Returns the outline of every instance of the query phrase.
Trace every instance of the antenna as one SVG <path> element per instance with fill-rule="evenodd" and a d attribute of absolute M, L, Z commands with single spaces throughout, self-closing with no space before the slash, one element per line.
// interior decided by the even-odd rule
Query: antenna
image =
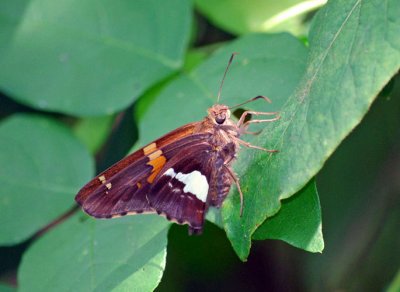
<path fill-rule="evenodd" d="M 250 99 L 242 103 L 229 107 L 229 109 L 232 109 L 240 106 L 254 101 L 258 99 L 264 99 L 266 102 L 271 103 L 273 102 L 267 97 L 263 96 L 257 96 L 255 97 Z"/>
<path fill-rule="evenodd" d="M 220 85 L 217 96 L 217 103 L 218 103 L 220 98 L 222 89 L 225 79 L 227 72 L 233 60 L 234 56 L 238 54 L 239 53 L 233 52 L 228 62 L 228 64 L 226 68 Z"/>

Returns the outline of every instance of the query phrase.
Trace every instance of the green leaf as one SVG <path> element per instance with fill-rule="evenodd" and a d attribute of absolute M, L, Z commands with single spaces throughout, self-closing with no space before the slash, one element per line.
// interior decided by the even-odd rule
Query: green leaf
<path fill-rule="evenodd" d="M 134 112 L 134 119 L 138 121 L 142 120 L 144 114 L 147 112 L 148 108 L 152 107 L 154 101 L 157 97 L 173 80 L 177 79 L 181 75 L 177 74 L 168 78 L 157 84 L 148 90 L 145 94 L 141 96 L 140 100 L 135 104 Z M 182 69 L 182 72 L 189 72 L 195 67 L 202 63 L 210 53 L 208 50 L 199 49 L 195 50 L 188 51 L 185 58 L 185 62 Z M 138 145 L 141 143 L 136 143 L 132 150 L 136 150 Z M 146 129 L 146 133 L 152 129 Z"/>
<path fill-rule="evenodd" d="M 312 252 L 322 252 L 324 245 L 322 233 L 321 210 L 317 191 L 314 179 L 305 187 L 295 195 L 290 198 L 283 201 L 281 208 L 277 214 L 272 217 L 267 219 L 255 232 L 253 236 L 254 240 L 273 239 L 279 239 L 297 247 Z"/>
<path fill-rule="evenodd" d="M 0 183 L 1 187 L 0 196 L 0 245 L 9 245 L 18 243 L 26 239 L 72 207 L 74 203 L 74 196 L 81 186 L 93 175 L 94 163 L 88 152 L 73 136 L 67 127 L 50 119 L 38 116 L 24 115 L 16 115 L 3 121 L 0 125 Z"/>
<path fill-rule="evenodd" d="M 111 129 L 114 119 L 114 115 L 110 115 L 106 116 L 92 117 L 81 119 L 74 128 L 73 131 L 77 138 L 89 149 L 92 154 L 94 154 L 98 151 L 105 141 Z"/>
<path fill-rule="evenodd" d="M 400 290 L 400 269 L 399 269 L 394 278 L 390 284 L 386 291 L 389 292 L 395 292 Z"/>
<path fill-rule="evenodd" d="M 20 291 L 152 291 L 159 283 L 165 267 L 167 236 L 169 224 L 165 219 L 155 215 L 130 216 L 114 220 L 95 220 L 82 214 L 78 214 L 41 238 L 24 254 L 18 275 Z"/>
<path fill-rule="evenodd" d="M 184 71 L 190 71 L 196 67 L 204 61 L 209 56 L 211 52 L 207 50 L 210 47 L 204 47 L 206 48 L 194 49 L 193 49 L 187 52 L 183 68 Z"/>
<path fill-rule="evenodd" d="M 196 0 L 195 3 L 199 10 L 216 25 L 234 34 L 243 34 L 251 32 L 266 32 L 289 31 L 295 34 L 305 33 L 305 28 L 303 24 L 306 13 L 314 10 L 326 3 L 326 0 L 316 0 L 312 1 L 298 0 L 282 0 L 278 1 L 270 0 L 255 0 L 251 1 L 231 0 L 222 0 L 218 1 L 208 0 Z"/>
<path fill-rule="evenodd" d="M 13 292 L 18 290 L 14 287 L 13 287 L 0 283 L 0 292 Z"/>
<path fill-rule="evenodd" d="M 258 152 L 247 153 L 247 157 L 240 156 L 239 164 L 248 166 L 245 176 L 242 176 L 241 186 L 245 193 L 245 207 L 243 217 L 239 218 L 239 200 L 237 195 L 230 196 L 225 202 L 222 213 L 227 234 L 240 258 L 244 260 L 249 253 L 252 234 L 265 219 L 275 214 L 280 209 L 280 200 L 287 198 L 301 189 L 321 168 L 326 160 L 339 144 L 360 121 L 379 92 L 400 67 L 400 39 L 398 34 L 400 26 L 400 4 L 397 0 L 385 1 L 378 0 L 362 1 L 358 0 L 348 1 L 330 1 L 316 16 L 310 36 L 310 51 L 307 70 L 299 86 L 282 110 L 280 121 L 268 124 L 263 132 L 253 144 L 259 145 L 274 149 L 279 149 L 279 153 L 271 155 L 266 159 L 266 154 Z"/>
<path fill-rule="evenodd" d="M 191 17 L 190 1 L 182 0 L 172 0 L 167 2 L 151 0 L 108 2 L 91 0 L 87 1 L 69 1 L 31 0 L 19 1 L 7 0 L 0 3 L 0 88 L 16 100 L 36 108 L 78 115 L 99 115 L 113 113 L 126 107 L 152 85 L 166 77 L 181 67 L 185 49 L 189 40 Z"/>

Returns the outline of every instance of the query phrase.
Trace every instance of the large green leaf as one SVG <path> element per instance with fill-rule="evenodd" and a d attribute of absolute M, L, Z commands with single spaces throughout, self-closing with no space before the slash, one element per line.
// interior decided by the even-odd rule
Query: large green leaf
<path fill-rule="evenodd" d="M 222 211 L 226 231 L 236 251 L 242 259 L 246 258 L 250 249 L 252 234 L 266 218 L 275 214 L 280 209 L 280 200 L 287 198 L 301 189 L 320 169 L 325 161 L 339 144 L 360 121 L 381 89 L 400 67 L 400 39 L 399 35 L 400 23 L 400 2 L 396 0 L 372 0 L 366 1 L 352 0 L 330 1 L 316 16 L 310 36 L 310 50 L 307 71 L 295 93 L 282 109 L 281 120 L 267 125 L 265 130 L 258 139 L 258 145 L 279 149 L 279 153 L 266 159 L 263 153 L 255 152 L 246 159 L 240 159 L 239 164 L 248 164 L 248 169 L 241 183 L 243 189 L 248 192 L 246 196 L 246 205 L 243 217 L 239 217 L 239 201 L 236 195 L 231 196 L 226 200 Z"/>
<path fill-rule="evenodd" d="M 36 242 L 24 255 L 18 276 L 21 291 L 152 291 L 159 283 L 165 267 L 168 222 L 162 218 L 154 215 L 131 216 L 114 220 L 96 220 L 79 213 L 71 218 L 56 229 L 50 232 Z"/>
<path fill-rule="evenodd" d="M 195 4 L 206 17 L 216 25 L 226 30 L 235 34 L 243 34 L 251 32 L 258 32 L 289 31 L 296 34 L 305 33 L 303 23 L 306 13 L 312 11 L 326 3 L 326 0 L 282 0 L 278 1 L 272 0 L 255 0 L 251 1 L 233 0 L 221 0 L 217 1 L 209 0 L 196 0 Z"/>
<path fill-rule="evenodd" d="M 43 117 L 26 115 L 18 115 L 3 121 L 0 125 L 0 183 L 1 187 L 0 194 L 0 244 L 5 245 L 15 244 L 24 240 L 72 207 L 74 203 L 73 197 L 82 185 L 93 175 L 94 163 L 86 149 L 73 137 L 68 128 L 52 120 Z"/>
<path fill-rule="evenodd" d="M 18 101 L 40 109 L 56 111 L 77 115 L 96 115 L 115 112 L 125 107 L 154 83 L 166 77 L 181 66 L 190 31 L 191 16 L 190 1 L 184 0 L 158 1 L 154 0 L 124 1 L 79 1 L 25 0 L 19 1 L 8 0 L 0 2 L 0 88 Z"/>
<path fill-rule="evenodd" d="M 253 236 L 254 240 L 271 239 L 280 239 L 299 248 L 312 252 L 322 252 L 324 245 L 322 233 L 321 210 L 318 195 L 314 179 L 310 183 L 294 196 L 282 202 L 282 206 L 278 213 L 272 217 L 267 219 L 256 231 Z"/>

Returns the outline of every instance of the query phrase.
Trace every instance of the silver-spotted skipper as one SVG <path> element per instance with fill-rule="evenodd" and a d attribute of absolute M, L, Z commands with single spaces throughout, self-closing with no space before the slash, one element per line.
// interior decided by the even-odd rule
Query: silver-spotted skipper
<path fill-rule="evenodd" d="M 274 121 L 280 118 L 276 112 L 264 112 L 244 111 L 236 124 L 231 118 L 230 109 L 258 99 L 263 99 L 270 102 L 269 98 L 258 96 L 244 103 L 231 107 L 217 103 L 208 109 L 208 115 L 201 121 L 185 125 L 167 134 L 128 156 L 101 173 L 82 188 L 77 195 L 75 199 L 85 212 L 96 218 L 113 218 L 128 215 L 144 213 L 157 213 L 176 223 L 189 225 L 189 234 L 201 234 L 205 219 L 205 215 L 209 206 L 220 207 L 228 194 L 232 183 L 236 184 L 240 195 L 241 203 L 241 215 L 243 208 L 243 195 L 240 188 L 239 180 L 231 168 L 232 163 L 235 159 L 240 145 L 270 152 L 276 151 L 254 146 L 238 138 L 243 134 L 255 134 L 247 131 L 249 124 Z M 249 115 L 259 115 L 274 116 L 273 118 L 256 120 L 244 120 Z M 218 94 L 218 101 L 225 76 L 235 54 L 232 54 L 224 74 Z"/>

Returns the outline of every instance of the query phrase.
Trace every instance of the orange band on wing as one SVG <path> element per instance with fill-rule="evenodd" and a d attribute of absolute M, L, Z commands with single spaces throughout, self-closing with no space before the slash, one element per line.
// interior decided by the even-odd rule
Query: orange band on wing
<path fill-rule="evenodd" d="M 155 151 L 156 149 L 157 151 L 157 146 L 155 142 L 152 143 L 147 146 L 143 148 L 144 155 L 147 155 Z"/>
<path fill-rule="evenodd" d="M 152 183 L 157 175 L 161 170 L 164 165 L 165 165 L 166 161 L 166 160 L 165 156 L 162 155 L 162 151 L 160 150 L 157 151 L 149 156 L 150 161 L 146 164 L 152 166 L 152 170 L 150 175 L 147 179 L 147 182 Z M 156 153 L 157 155 L 157 156 L 155 155 Z"/>

